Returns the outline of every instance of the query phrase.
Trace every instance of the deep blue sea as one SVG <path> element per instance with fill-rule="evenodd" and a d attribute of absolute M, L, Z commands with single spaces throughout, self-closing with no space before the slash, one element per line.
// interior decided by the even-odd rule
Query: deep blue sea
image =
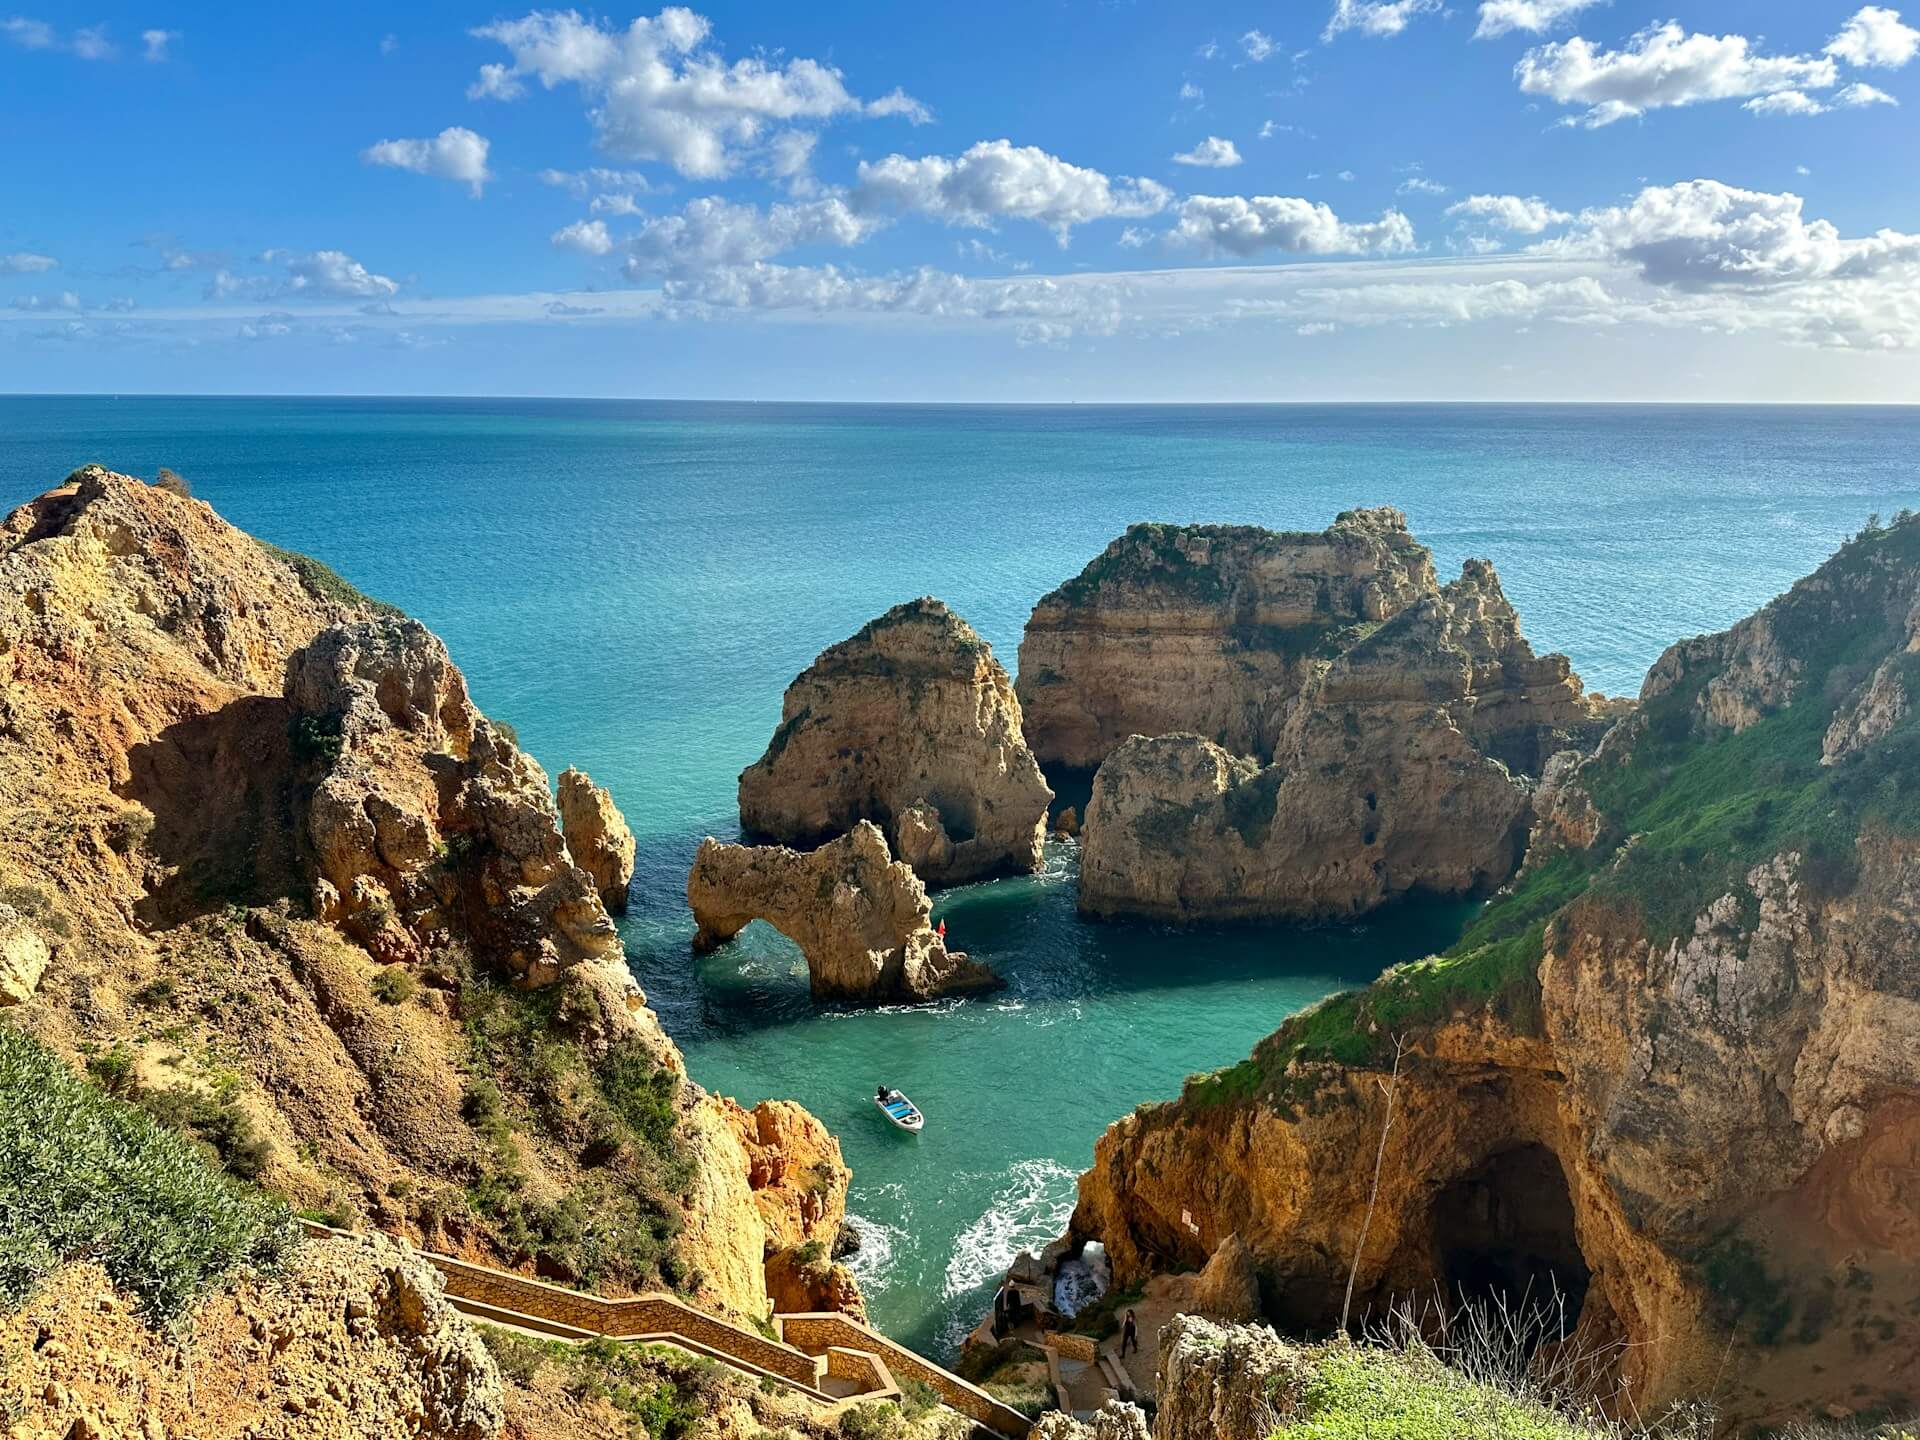
<path fill-rule="evenodd" d="M 315 556 L 442 634 L 485 711 L 508 720 L 551 773 L 576 763 L 612 789 L 642 842 L 635 906 L 623 928 L 635 970 L 703 1085 L 741 1098 L 796 1097 L 836 1129 L 854 1168 L 861 1271 L 877 1320 L 900 1338 L 939 1351 L 965 1333 L 1012 1252 L 1058 1233 L 1100 1130 L 1139 1102 L 1173 1095 L 1186 1074 L 1235 1060 L 1293 1009 L 1451 940 L 1467 907 L 1410 908 L 1351 927 L 1244 929 L 1207 935 L 1081 923 L 1073 913 L 1073 852 L 1053 847 L 1045 875 L 951 891 L 939 901 L 954 940 L 1010 977 L 1009 989 L 980 1001 L 865 1013 L 816 1012 L 793 947 L 758 924 L 727 950 L 695 962 L 680 887 L 700 836 L 735 833 L 734 778 L 765 747 L 785 685 L 818 651 L 901 599 L 938 594 L 972 622 L 1010 668 L 1029 608 L 1133 520 L 1208 521 L 1319 529 L 1341 508 L 1398 505 L 1450 574 L 1469 555 L 1493 559 L 1537 649 L 1566 651 L 1592 688 L 1627 693 L 1670 641 L 1731 623 L 1808 571 L 1871 515 L 1920 505 L 1920 409 L 1489 406 L 960 407 L 548 401 L 0 398 L 0 504 L 11 507 L 90 459 L 148 477 L 165 464 L 238 526 Z M 890 1131 L 865 1098 L 881 1078 L 906 1089 L 930 1116 L 917 1140 Z"/>

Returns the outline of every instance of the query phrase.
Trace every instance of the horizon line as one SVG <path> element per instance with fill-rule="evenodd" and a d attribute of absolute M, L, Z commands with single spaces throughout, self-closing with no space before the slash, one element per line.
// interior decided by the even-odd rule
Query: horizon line
<path fill-rule="evenodd" d="M 1348 406 L 1669 408 L 1738 408 L 1872 410 L 1920 410 L 1920 400 L 1896 401 L 1707 399 L 1429 398 L 1278 399 L 988 400 L 891 399 L 857 400 L 763 396 L 703 396 L 442 392 L 239 392 L 105 391 L 45 392 L 0 390 L 0 400 L 130 400 L 476 402 L 521 402 L 812 406 L 848 408 L 1058 409 L 1065 408 L 1302 408 Z"/>

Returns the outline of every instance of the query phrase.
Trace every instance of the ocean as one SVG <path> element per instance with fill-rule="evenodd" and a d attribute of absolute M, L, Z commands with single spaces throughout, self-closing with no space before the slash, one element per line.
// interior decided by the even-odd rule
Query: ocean
<path fill-rule="evenodd" d="M 700 837 L 735 834 L 734 782 L 776 726 L 783 687 L 819 651 L 899 600 L 934 593 L 974 624 L 1011 671 L 1030 606 L 1135 520 L 1234 522 L 1317 530 L 1342 509 L 1387 503 L 1404 509 L 1448 579 L 1469 555 L 1493 559 L 1537 650 L 1564 650 L 1592 689 L 1629 694 L 1668 642 L 1733 622 L 1812 568 L 1870 516 L 1920 504 L 1920 409 L 1882 408 L 1357 405 L 960 407 L 582 401 L 0 397 L 0 504 L 10 508 L 91 459 L 146 477 L 170 465 L 227 518 L 269 541 L 311 553 L 439 632 L 487 713 L 509 721 L 550 773 L 577 764 L 613 791 L 641 842 L 633 910 L 621 926 L 634 969 L 700 1083 L 749 1103 L 774 1095 L 799 1099 L 835 1130 L 853 1167 L 858 1269 L 877 1322 L 901 1340 L 943 1355 L 969 1329 L 1012 1253 L 1058 1234 L 1101 1130 L 1138 1104 L 1175 1095 L 1185 1075 L 1236 1060 L 1294 1009 L 1452 941 L 1471 905 L 1411 905 L 1351 926 L 1255 927 L 1200 933 L 1080 922 L 1073 911 L 1073 849 L 1051 844 L 1043 875 L 960 888 L 937 898 L 953 943 L 999 968 L 1010 986 L 984 999 L 859 1013 L 812 1007 L 797 951 L 761 924 L 715 955 L 694 959 L 681 886 Z M 907 1091 L 929 1116 L 917 1139 L 890 1129 L 867 1100 L 881 1080 Z"/>

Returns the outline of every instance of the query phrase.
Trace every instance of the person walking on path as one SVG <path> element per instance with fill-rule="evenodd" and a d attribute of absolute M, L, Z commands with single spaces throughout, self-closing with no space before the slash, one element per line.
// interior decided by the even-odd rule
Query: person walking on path
<path fill-rule="evenodd" d="M 1137 1354 L 1139 1350 L 1136 1315 L 1130 1308 L 1125 1315 L 1122 1330 L 1122 1338 L 1119 1357 L 1124 1360 L 1130 1348 Z"/>

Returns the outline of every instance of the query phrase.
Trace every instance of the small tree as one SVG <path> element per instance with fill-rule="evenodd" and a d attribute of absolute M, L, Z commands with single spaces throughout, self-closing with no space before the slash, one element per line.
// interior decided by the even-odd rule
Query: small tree
<path fill-rule="evenodd" d="M 170 468 L 161 466 L 153 483 L 154 488 L 160 489 L 184 499 L 192 498 L 191 487 L 185 478 Z"/>
<path fill-rule="evenodd" d="M 1394 1040 L 1394 1060 L 1389 1080 L 1379 1083 L 1385 1098 L 1385 1109 L 1368 1200 L 1347 1281 L 1340 1319 L 1340 1330 L 1344 1334 L 1347 1330 L 1354 1288 L 1377 1202 L 1385 1153 L 1393 1121 L 1397 1084 L 1406 1047 L 1405 1036 L 1396 1036 Z"/>

